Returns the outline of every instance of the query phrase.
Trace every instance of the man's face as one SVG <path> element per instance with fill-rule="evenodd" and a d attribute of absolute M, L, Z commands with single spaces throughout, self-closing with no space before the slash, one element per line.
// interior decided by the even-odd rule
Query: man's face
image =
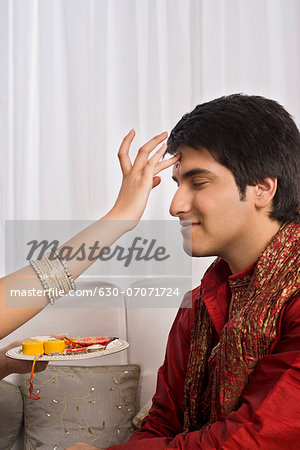
<path fill-rule="evenodd" d="M 173 178 L 179 186 L 170 205 L 170 214 L 180 219 L 182 226 L 183 245 L 186 252 L 193 256 L 222 256 L 225 260 L 235 252 L 240 252 L 247 243 L 247 234 L 255 222 L 255 207 L 253 201 L 253 191 L 251 186 L 247 188 L 245 201 L 240 201 L 240 194 L 233 175 L 231 171 L 216 161 L 206 149 L 195 150 L 189 147 L 180 147 L 177 151 L 181 153 L 181 159 L 173 168 Z"/>

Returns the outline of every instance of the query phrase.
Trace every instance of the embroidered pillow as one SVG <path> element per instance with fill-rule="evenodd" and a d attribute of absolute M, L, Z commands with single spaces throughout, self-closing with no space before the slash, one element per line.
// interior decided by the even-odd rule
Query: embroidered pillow
<path fill-rule="evenodd" d="M 136 398 L 140 369 L 138 365 L 100 366 L 89 367 L 61 366 L 49 365 L 45 371 L 34 375 L 33 382 L 33 391 L 42 397 L 37 400 L 32 400 L 29 395 L 29 375 L 22 375 L 21 387 L 24 403 L 25 437 L 25 450 L 34 449 L 47 449 L 60 450 L 73 445 L 78 441 L 87 443 L 101 448 L 125 442 L 128 440 L 133 431 L 131 423 L 136 411 Z"/>

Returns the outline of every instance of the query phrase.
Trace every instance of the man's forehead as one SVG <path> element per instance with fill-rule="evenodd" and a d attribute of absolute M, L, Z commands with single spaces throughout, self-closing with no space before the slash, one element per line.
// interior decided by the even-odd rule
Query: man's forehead
<path fill-rule="evenodd" d="M 183 172 L 189 171 L 195 168 L 199 168 L 203 169 L 203 173 L 206 171 L 211 172 L 215 171 L 216 165 L 219 166 L 219 164 L 207 149 L 203 147 L 200 147 L 197 149 L 190 147 L 184 146 L 180 146 L 178 150 L 177 154 L 180 154 L 179 160 L 174 164 L 172 172 L 175 177 L 182 176 Z"/>
<path fill-rule="evenodd" d="M 178 160 L 173 166 L 173 176 L 177 178 L 181 175 L 183 171 L 189 170 L 195 167 L 195 165 L 199 165 L 199 164 L 201 160 L 200 152 L 193 148 L 184 146 L 181 146 L 178 150 L 177 154 L 179 154 L 180 155 Z"/>
<path fill-rule="evenodd" d="M 186 179 L 191 177 L 195 175 L 200 175 L 214 177 L 217 175 L 218 171 L 215 166 L 217 164 L 215 160 L 209 154 L 209 160 L 201 158 L 201 157 L 197 151 L 194 152 L 197 154 L 191 155 L 187 153 L 181 154 L 179 159 L 174 165 L 172 171 L 172 179 L 177 182 L 180 179 Z"/>
<path fill-rule="evenodd" d="M 194 161 L 199 159 L 199 156 L 201 159 L 201 149 L 197 150 L 194 148 L 186 146 L 179 146 L 177 150 L 176 155 L 180 155 L 178 160 L 173 167 L 173 170 L 177 172 L 181 169 L 183 165 L 185 166 L 186 164 L 193 163 Z"/>

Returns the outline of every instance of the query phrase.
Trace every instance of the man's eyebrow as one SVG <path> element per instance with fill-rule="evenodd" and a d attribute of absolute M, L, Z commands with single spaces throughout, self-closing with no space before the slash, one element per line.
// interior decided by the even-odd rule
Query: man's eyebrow
<path fill-rule="evenodd" d="M 195 175 L 200 174 L 204 174 L 209 175 L 212 173 L 206 169 L 199 168 L 195 168 L 186 172 L 182 175 L 182 179 L 186 179 Z M 178 182 L 178 179 L 174 176 L 172 176 L 172 179 L 176 182 Z"/>

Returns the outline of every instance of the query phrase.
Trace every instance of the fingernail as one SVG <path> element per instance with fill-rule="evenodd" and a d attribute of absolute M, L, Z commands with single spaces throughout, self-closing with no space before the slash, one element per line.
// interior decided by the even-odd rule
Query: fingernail
<path fill-rule="evenodd" d="M 128 134 L 131 135 L 135 132 L 134 128 L 130 130 Z"/>
<path fill-rule="evenodd" d="M 169 132 L 164 131 L 166 132 L 161 133 L 161 135 L 159 136 L 163 137 L 167 137 L 168 133 Z"/>

